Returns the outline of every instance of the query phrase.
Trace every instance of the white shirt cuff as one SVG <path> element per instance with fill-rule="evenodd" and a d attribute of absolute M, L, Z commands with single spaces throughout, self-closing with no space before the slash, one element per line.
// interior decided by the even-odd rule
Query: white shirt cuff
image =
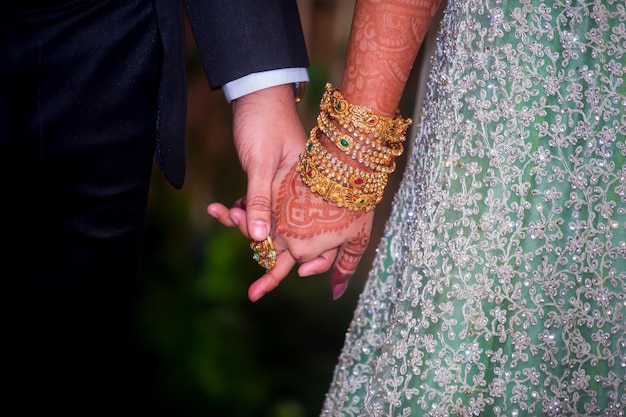
<path fill-rule="evenodd" d="M 308 82 L 309 78 L 306 68 L 286 68 L 253 73 L 227 83 L 222 86 L 223 91 L 226 99 L 229 103 L 234 100 L 242 96 L 256 91 L 275 86 L 285 84 L 289 84 L 297 82 Z"/>

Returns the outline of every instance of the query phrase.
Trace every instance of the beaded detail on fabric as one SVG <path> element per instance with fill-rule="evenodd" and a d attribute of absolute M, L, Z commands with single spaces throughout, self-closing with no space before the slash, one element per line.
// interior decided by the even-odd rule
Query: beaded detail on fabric
<path fill-rule="evenodd" d="M 349 328 L 322 411 L 322 416 L 523 417 L 593 417 L 626 415 L 626 16 L 625 1 L 449 0 L 440 30 L 417 137 L 411 142 L 407 167 L 368 278 Z"/>

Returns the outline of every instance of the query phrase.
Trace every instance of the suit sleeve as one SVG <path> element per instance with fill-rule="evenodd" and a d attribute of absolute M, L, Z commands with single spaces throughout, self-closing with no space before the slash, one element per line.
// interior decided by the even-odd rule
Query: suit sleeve
<path fill-rule="evenodd" d="M 225 83 L 252 73 L 282 68 L 305 67 L 309 65 L 296 0 L 186 0 L 187 12 L 202 61 L 210 84 L 212 88 L 219 88 Z"/>

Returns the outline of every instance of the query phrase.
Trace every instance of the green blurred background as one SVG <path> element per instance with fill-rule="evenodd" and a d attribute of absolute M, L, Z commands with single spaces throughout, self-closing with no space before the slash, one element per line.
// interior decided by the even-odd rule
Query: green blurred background
<path fill-rule="evenodd" d="M 188 45 L 188 65 L 187 178 L 182 190 L 173 190 L 155 167 L 152 184 L 136 314 L 139 325 L 139 343 L 146 356 L 146 374 L 151 394 L 150 415 L 215 416 L 306 417 L 318 415 L 354 308 L 366 277 L 400 173 L 395 174 L 376 213 L 376 222 L 369 249 L 347 291 L 339 301 L 332 301 L 328 274 L 300 279 L 294 272 L 274 291 L 253 304 L 247 300 L 247 287 L 264 272 L 253 260 L 248 241 L 235 230 L 225 228 L 206 214 L 206 205 L 217 200 L 228 205 L 244 194 L 246 182 L 232 144 L 231 109 L 220 91 L 210 90 L 198 57 L 192 35 L 187 25 Z M 317 108 L 325 82 L 339 85 L 354 0 L 300 0 L 299 6 L 311 64 L 309 71 L 310 81 L 305 98 L 299 107 L 304 125 L 308 129 L 313 126 Z M 413 114 L 414 94 L 406 94 L 400 110 L 406 115 Z M 407 90 L 415 91 L 417 72 L 414 68 Z"/>

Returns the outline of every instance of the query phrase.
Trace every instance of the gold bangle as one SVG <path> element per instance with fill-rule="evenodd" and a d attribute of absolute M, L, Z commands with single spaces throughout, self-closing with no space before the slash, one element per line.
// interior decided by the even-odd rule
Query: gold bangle
<path fill-rule="evenodd" d="M 297 166 L 302 182 L 313 192 L 318 194 L 324 199 L 350 211 L 370 211 L 380 202 L 387 180 L 387 174 L 377 174 L 378 180 L 371 180 L 367 185 L 364 179 L 348 172 L 349 183 L 341 176 L 336 180 L 331 175 L 332 169 L 320 166 L 320 160 L 315 158 L 317 149 L 314 143 L 307 143 L 307 149 L 300 156 L 300 160 Z M 310 138 L 317 136 L 317 126 L 311 130 Z"/>
<path fill-rule="evenodd" d="M 319 132 L 325 134 L 331 142 L 335 144 L 337 148 L 344 151 L 347 156 L 369 169 L 379 172 L 383 172 L 387 174 L 392 173 L 395 169 L 395 158 L 391 155 L 384 155 L 377 152 L 371 152 L 371 149 L 367 149 L 359 145 L 349 141 L 350 137 L 342 136 L 336 137 L 333 132 L 326 130 L 326 128 L 318 126 Z M 346 142 L 350 144 L 346 147 L 344 147 Z"/>
<path fill-rule="evenodd" d="M 334 125 L 320 114 L 318 118 L 318 127 L 321 133 L 325 134 L 328 139 L 339 149 L 356 161 L 368 168 L 376 171 L 390 173 L 395 170 L 395 157 L 401 155 L 402 149 L 391 149 L 382 145 L 368 146 L 369 142 L 367 143 L 357 142 L 349 135 L 341 133 Z M 401 147 L 403 145 L 397 144 Z"/>
<path fill-rule="evenodd" d="M 398 109 L 394 118 L 380 116 L 370 109 L 364 106 L 359 106 L 348 103 L 343 97 L 339 89 L 333 88 L 331 84 L 327 82 L 325 89 L 320 105 L 320 111 L 325 111 L 331 117 L 337 120 L 343 128 L 350 132 L 357 131 L 371 134 L 376 138 L 389 144 L 403 142 L 406 137 L 407 130 L 412 122 L 411 118 L 403 119 Z"/>
<path fill-rule="evenodd" d="M 310 159 L 310 163 L 313 165 L 327 177 L 344 186 L 349 187 L 357 188 L 367 193 L 378 192 L 380 186 L 384 187 L 387 183 L 388 176 L 386 172 L 380 172 L 364 171 L 338 159 L 322 146 L 317 137 L 318 129 L 314 128 L 311 132 L 305 152 L 306 156 Z"/>
<path fill-rule="evenodd" d="M 335 204 L 341 208 L 345 208 L 350 211 L 357 211 L 361 210 L 368 211 L 372 209 L 379 203 L 382 198 L 382 193 L 378 194 L 372 194 L 362 193 L 358 190 L 353 188 L 345 187 L 320 174 L 314 167 L 311 167 L 306 159 L 302 159 L 298 165 L 297 170 L 300 172 L 303 183 L 309 187 L 311 191 L 319 194 L 324 200 Z"/>
<path fill-rule="evenodd" d="M 329 118 L 326 112 L 320 111 L 317 117 L 317 124 L 321 129 L 330 131 L 337 137 L 342 137 L 349 142 L 347 143 L 336 143 L 337 147 L 345 151 L 351 149 L 354 142 L 353 138 L 359 141 L 362 145 L 362 146 L 371 148 L 373 152 L 377 152 L 385 154 L 389 154 L 395 156 L 399 156 L 403 153 L 404 148 L 402 143 L 396 143 L 384 144 L 379 140 L 375 138 L 371 138 L 367 135 L 362 135 L 357 131 L 346 133 L 341 132 L 339 127 L 336 126 Z"/>
<path fill-rule="evenodd" d="M 344 99 L 339 89 L 333 89 L 331 84 L 327 82 L 321 102 L 316 126 L 311 130 L 306 149 L 300 156 L 297 168 L 303 183 L 324 199 L 350 211 L 371 211 L 381 200 L 389 175 L 395 168 L 394 157 L 400 155 L 403 151 L 402 143 L 405 139 L 408 126 L 412 123 L 412 119 L 403 119 L 398 110 L 394 118 L 379 116 L 367 107 L 352 105 Z M 321 130 L 336 147 L 372 171 L 363 171 L 336 158 L 322 146 L 317 136 Z M 350 135 L 344 135 L 329 119 L 334 119 Z M 359 145 L 354 143 L 352 136 L 360 141 Z"/>

